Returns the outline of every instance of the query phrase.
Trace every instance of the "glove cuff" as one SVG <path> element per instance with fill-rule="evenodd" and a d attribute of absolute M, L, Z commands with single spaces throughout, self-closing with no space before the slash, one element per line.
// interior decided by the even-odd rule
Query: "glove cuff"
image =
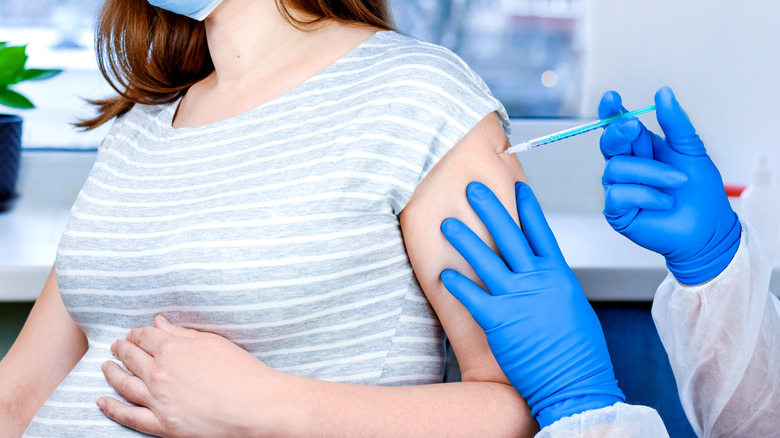
<path fill-rule="evenodd" d="M 531 408 L 531 415 L 535 417 L 541 428 L 556 421 L 561 418 L 579 413 L 588 410 L 601 408 L 625 401 L 625 396 L 618 386 L 610 363 L 609 368 L 567 388 L 558 391 L 542 399 L 535 402 L 533 396 L 526 398 Z"/>
<path fill-rule="evenodd" d="M 666 264 L 679 283 L 688 286 L 692 286 L 705 283 L 718 276 L 730 263 L 739 248 L 741 237 L 741 225 L 736 214 L 732 212 L 733 216 L 733 222 L 723 238 L 719 240 L 715 239 L 695 258 L 680 262 L 667 259 Z"/>
<path fill-rule="evenodd" d="M 619 388 L 615 385 L 619 396 L 615 394 L 593 394 L 577 396 L 569 398 L 547 407 L 539 411 L 535 416 L 541 430 L 561 419 L 587 411 L 599 409 L 614 405 L 619 402 L 624 402 L 625 398 Z"/>

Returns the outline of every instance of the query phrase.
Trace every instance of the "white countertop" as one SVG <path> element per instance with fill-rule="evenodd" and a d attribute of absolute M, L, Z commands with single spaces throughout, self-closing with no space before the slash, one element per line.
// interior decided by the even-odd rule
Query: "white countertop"
<path fill-rule="evenodd" d="M 0 214 L 0 301 L 31 301 L 36 299 L 53 265 L 59 240 L 67 220 L 70 208 L 86 178 L 95 155 L 87 152 L 24 152 L 17 190 L 21 195 L 12 211 Z"/>

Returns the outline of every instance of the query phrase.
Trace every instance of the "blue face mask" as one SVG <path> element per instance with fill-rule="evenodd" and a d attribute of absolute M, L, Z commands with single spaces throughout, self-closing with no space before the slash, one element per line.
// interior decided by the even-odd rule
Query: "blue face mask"
<path fill-rule="evenodd" d="M 223 0 L 148 0 L 149 4 L 172 12 L 178 14 L 186 16 L 199 21 L 203 21 Z"/>

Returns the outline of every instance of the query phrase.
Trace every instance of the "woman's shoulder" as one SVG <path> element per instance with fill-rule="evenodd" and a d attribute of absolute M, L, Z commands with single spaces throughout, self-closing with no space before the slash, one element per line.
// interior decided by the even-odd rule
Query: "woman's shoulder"
<path fill-rule="evenodd" d="M 448 48 L 435 44 L 422 41 L 414 37 L 390 30 L 377 32 L 376 37 L 366 42 L 375 47 L 385 47 L 386 49 L 409 54 L 420 54 L 448 59 L 460 59 L 457 55 Z"/>
<path fill-rule="evenodd" d="M 145 138 L 150 136 L 155 137 L 161 137 L 165 135 L 166 131 L 166 123 L 169 123 L 170 117 L 170 113 L 174 111 L 176 102 L 172 103 L 165 103 L 152 105 L 136 103 L 127 111 L 117 116 L 111 126 L 99 149 L 104 150 L 113 149 L 115 144 L 125 142 L 129 139 Z"/>
<path fill-rule="evenodd" d="M 368 52 L 374 52 L 373 60 L 375 67 L 383 69 L 391 69 L 395 67 L 405 68 L 406 72 L 412 71 L 419 75 L 427 76 L 434 74 L 447 74 L 461 80 L 472 82 L 479 79 L 469 66 L 457 55 L 448 48 L 434 44 L 421 41 L 415 38 L 392 31 L 379 32 L 366 48 Z"/>
<path fill-rule="evenodd" d="M 116 118 L 115 125 L 131 127 L 136 129 L 140 128 L 146 130 L 152 130 L 164 126 L 165 121 L 163 120 L 170 111 L 175 109 L 175 105 L 178 104 L 178 99 L 172 103 L 146 104 L 136 103 L 126 112 L 120 115 Z"/>
<path fill-rule="evenodd" d="M 492 94 L 485 82 L 457 55 L 447 48 L 426 42 L 392 31 L 384 31 L 377 34 L 356 51 L 346 65 L 349 70 L 339 80 L 351 79 L 351 90 L 359 94 L 364 90 L 370 90 L 373 97 L 384 99 L 389 102 L 408 103 L 419 110 L 410 109 L 417 119 L 421 118 L 420 111 L 425 112 L 425 118 L 432 117 L 434 113 L 440 115 L 442 119 L 430 123 L 451 123 L 471 127 L 492 112 L 496 112 L 508 133 L 509 128 L 508 117 L 503 106 Z"/>
<path fill-rule="evenodd" d="M 445 106 L 456 103 L 474 107 L 490 107 L 494 110 L 503 109 L 495 99 L 484 81 L 457 55 L 447 48 L 426 42 L 392 31 L 384 31 L 378 33 L 362 45 L 348 57 L 342 60 L 338 74 L 338 81 L 351 80 L 352 91 L 364 88 L 370 88 L 374 90 L 384 90 L 386 94 L 396 96 L 401 95 Z"/>

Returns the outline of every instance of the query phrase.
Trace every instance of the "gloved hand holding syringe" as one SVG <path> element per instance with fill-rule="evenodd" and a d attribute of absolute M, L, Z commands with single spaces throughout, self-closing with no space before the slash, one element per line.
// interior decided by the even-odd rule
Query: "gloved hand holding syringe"
<path fill-rule="evenodd" d="M 504 153 L 517 153 L 526 151 L 544 145 L 568 138 L 600 128 L 604 127 L 621 118 L 627 118 L 632 117 L 652 111 L 656 111 L 656 106 L 652 105 L 647 107 L 633 111 L 602 119 L 555 133 L 527 141 L 511 147 L 507 149 Z"/>

